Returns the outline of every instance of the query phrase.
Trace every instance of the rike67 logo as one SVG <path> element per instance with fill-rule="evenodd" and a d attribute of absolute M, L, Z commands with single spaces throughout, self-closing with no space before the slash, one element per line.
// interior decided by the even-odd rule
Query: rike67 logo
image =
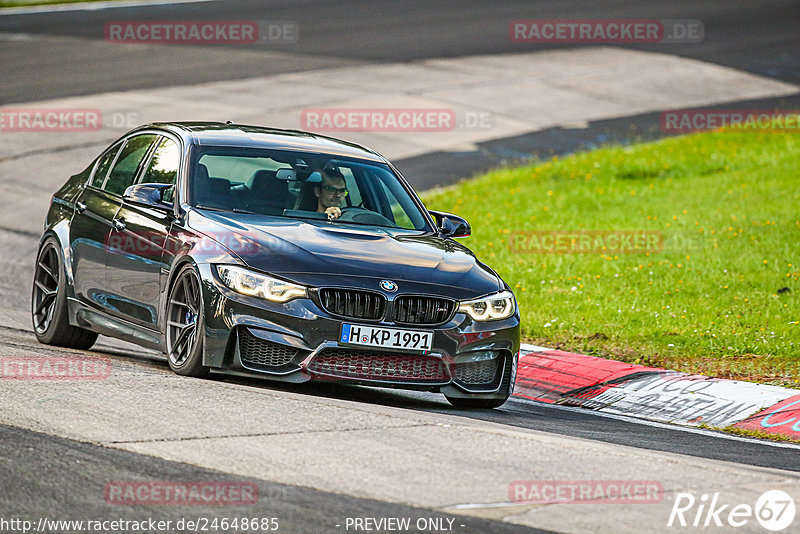
<path fill-rule="evenodd" d="M 785 531 L 793 523 L 796 512 L 795 502 L 785 491 L 771 490 L 762 494 L 756 501 L 755 505 L 725 503 L 720 497 L 720 493 L 704 494 L 697 498 L 691 493 L 679 492 L 676 496 L 667 526 L 690 527 L 742 527 L 749 524 L 753 518 L 764 528 L 773 532 Z"/>

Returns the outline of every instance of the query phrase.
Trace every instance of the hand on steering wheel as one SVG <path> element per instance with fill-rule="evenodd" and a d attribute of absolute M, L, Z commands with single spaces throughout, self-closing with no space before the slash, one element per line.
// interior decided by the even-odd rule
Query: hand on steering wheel
<path fill-rule="evenodd" d="M 326 208 L 325 212 L 328 216 L 328 220 L 333 220 L 337 219 L 341 216 L 342 210 L 338 207 L 333 206 Z"/>

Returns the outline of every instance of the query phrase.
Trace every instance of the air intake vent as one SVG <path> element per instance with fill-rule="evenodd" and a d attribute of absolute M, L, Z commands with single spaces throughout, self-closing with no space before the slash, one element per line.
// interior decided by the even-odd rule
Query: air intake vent
<path fill-rule="evenodd" d="M 385 297 L 381 294 L 349 289 L 321 289 L 319 294 L 321 303 L 324 309 L 331 314 L 358 319 L 377 320 L 383 318 L 385 307 Z"/>
<path fill-rule="evenodd" d="M 442 298 L 419 296 L 400 296 L 395 299 L 394 304 L 394 322 L 401 323 L 419 325 L 432 325 L 444 323 L 451 317 L 455 310 L 455 302 L 451 300 Z"/>
<path fill-rule="evenodd" d="M 472 385 L 491 383 L 495 378 L 497 371 L 499 358 L 494 359 L 474 362 L 461 363 L 456 365 L 455 376 L 456 380 L 462 383 Z"/>
<path fill-rule="evenodd" d="M 390 382 L 448 382 L 448 377 L 444 363 L 438 358 L 414 355 L 394 354 L 381 353 L 370 351 L 330 348 L 324 350 L 310 362 L 308 369 L 310 373 L 326 376 L 368 380 L 376 380 Z"/>
<path fill-rule="evenodd" d="M 295 348 L 263 340 L 253 335 L 245 328 L 239 329 L 239 348 L 242 361 L 246 363 L 269 367 L 277 367 L 291 363 L 299 351 Z"/>

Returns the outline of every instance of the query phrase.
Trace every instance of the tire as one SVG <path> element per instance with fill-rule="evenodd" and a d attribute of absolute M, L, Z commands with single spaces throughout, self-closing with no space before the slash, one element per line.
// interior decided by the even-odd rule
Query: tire
<path fill-rule="evenodd" d="M 501 399 L 486 399 L 468 398 L 452 397 L 446 396 L 447 400 L 456 408 L 473 409 L 493 409 L 502 406 L 506 401 L 508 397 Z"/>
<path fill-rule="evenodd" d="M 42 244 L 37 255 L 31 301 L 31 315 L 34 332 L 38 341 L 44 344 L 75 349 L 88 350 L 96 341 L 98 334 L 69 324 L 69 320 L 66 299 L 66 279 L 63 259 L 59 242 L 54 237 L 49 237 Z"/>
<path fill-rule="evenodd" d="M 192 265 L 186 265 L 178 273 L 171 288 L 165 311 L 166 323 L 166 346 L 169 365 L 173 372 L 182 376 L 197 377 L 206 377 L 209 372 L 209 367 L 202 365 L 204 319 L 201 288 L 199 275 Z"/>
<path fill-rule="evenodd" d="M 492 409 L 500 407 L 506 402 L 513 392 L 513 389 L 516 378 L 518 359 L 517 354 L 510 357 L 506 357 L 503 381 L 501 385 L 499 393 L 505 395 L 501 398 L 491 399 L 455 397 L 445 396 L 450 404 L 457 408 L 472 409 Z"/>

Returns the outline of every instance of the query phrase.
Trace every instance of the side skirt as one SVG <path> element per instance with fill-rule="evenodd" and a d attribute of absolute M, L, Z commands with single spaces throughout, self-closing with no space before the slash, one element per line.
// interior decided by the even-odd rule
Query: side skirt
<path fill-rule="evenodd" d="M 107 314 L 99 310 L 92 308 L 73 298 L 69 297 L 67 301 L 69 313 L 69 321 L 71 325 L 77 326 L 100 334 L 130 342 L 152 349 L 164 352 L 166 349 L 164 336 L 159 332 L 138 326 Z"/>

